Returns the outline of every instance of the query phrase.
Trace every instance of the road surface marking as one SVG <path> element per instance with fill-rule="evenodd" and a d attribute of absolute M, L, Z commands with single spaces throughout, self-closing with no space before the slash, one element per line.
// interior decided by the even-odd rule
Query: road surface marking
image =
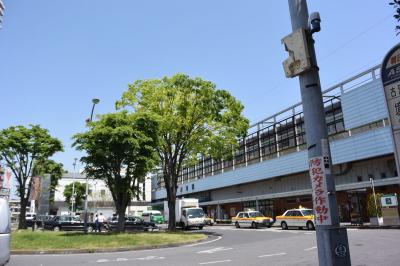
<path fill-rule="evenodd" d="M 315 246 L 310 248 L 304 249 L 304 251 L 310 251 L 318 248 Z"/>
<path fill-rule="evenodd" d="M 218 236 L 217 239 L 212 240 L 210 241 L 204 242 L 193 244 L 182 246 L 183 247 L 191 247 L 195 246 L 200 245 L 211 243 L 219 240 L 222 239 L 222 236 Z"/>
<path fill-rule="evenodd" d="M 221 261 L 217 261 L 205 262 L 199 263 L 199 265 L 214 264 L 218 263 L 231 262 L 231 260 L 223 260 Z"/>
<path fill-rule="evenodd" d="M 96 261 L 99 263 L 102 263 L 110 261 L 107 259 L 100 259 Z"/>
<path fill-rule="evenodd" d="M 165 257 L 151 256 L 146 256 L 148 257 L 138 258 L 133 259 L 135 260 L 156 260 L 165 259 Z"/>
<path fill-rule="evenodd" d="M 307 235 L 312 235 L 314 233 L 310 232 L 308 232 L 303 234 Z"/>
<path fill-rule="evenodd" d="M 220 251 L 224 251 L 233 249 L 233 248 L 217 247 L 212 249 L 206 250 L 205 250 L 197 252 L 199 254 L 206 254 L 204 253 L 212 254 Z"/>
<path fill-rule="evenodd" d="M 116 260 L 117 262 L 122 261 L 128 261 L 128 259 L 126 258 L 117 258 Z"/>
<path fill-rule="evenodd" d="M 287 253 L 277 253 L 273 254 L 269 254 L 257 256 L 260 258 L 267 257 L 278 256 L 287 255 Z"/>

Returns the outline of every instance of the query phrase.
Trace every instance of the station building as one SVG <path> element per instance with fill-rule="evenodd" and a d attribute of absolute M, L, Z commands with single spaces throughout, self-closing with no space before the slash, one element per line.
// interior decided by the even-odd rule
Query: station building
<path fill-rule="evenodd" d="M 184 168 L 179 176 L 177 197 L 196 197 L 208 215 L 218 220 L 226 220 L 247 208 L 256 209 L 268 216 L 275 217 L 290 208 L 296 208 L 300 205 L 312 208 L 311 184 L 308 172 L 308 161 L 302 105 L 298 103 L 251 126 L 246 137 L 240 141 L 240 146 L 231 160 L 215 160 L 209 157 L 200 159 L 195 166 Z M 365 222 L 369 222 L 369 215 L 367 211 L 367 198 L 371 193 L 371 179 L 373 179 L 376 193 L 390 194 L 395 193 L 400 194 L 399 180 L 394 157 L 394 148 L 380 76 L 380 65 L 367 70 L 324 90 L 323 97 L 333 163 L 333 171 L 336 187 L 340 218 L 342 222 L 349 222 L 356 217 Z M 152 177 L 152 205 L 161 207 L 167 196 L 161 174 L 154 173 Z"/>

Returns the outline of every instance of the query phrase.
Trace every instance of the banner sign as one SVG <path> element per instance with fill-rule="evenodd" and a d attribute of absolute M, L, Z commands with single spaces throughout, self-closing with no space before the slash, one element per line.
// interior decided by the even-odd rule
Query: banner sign
<path fill-rule="evenodd" d="M 324 163 L 326 158 L 324 156 L 309 158 L 309 168 L 312 187 L 313 201 L 313 205 L 316 225 L 332 225 L 330 213 L 330 206 L 328 198 L 327 189 L 326 171 Z"/>

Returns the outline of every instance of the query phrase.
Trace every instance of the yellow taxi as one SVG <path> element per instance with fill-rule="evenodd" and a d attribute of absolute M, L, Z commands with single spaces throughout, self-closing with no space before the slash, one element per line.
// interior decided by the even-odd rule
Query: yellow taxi
<path fill-rule="evenodd" d="M 313 209 L 302 208 L 298 208 L 300 209 L 291 209 L 286 211 L 283 215 L 279 216 L 276 217 L 275 224 L 280 225 L 283 230 L 289 229 L 287 228 L 291 227 L 296 227 L 301 228 L 305 227 L 309 230 L 314 230 L 315 228 Z"/>
<path fill-rule="evenodd" d="M 267 217 L 258 211 L 242 211 L 244 212 L 240 212 L 235 216 L 237 217 L 232 217 L 232 223 L 237 227 L 235 228 L 246 227 L 256 228 L 263 227 L 271 227 L 273 223 L 273 219 L 271 217 Z"/>

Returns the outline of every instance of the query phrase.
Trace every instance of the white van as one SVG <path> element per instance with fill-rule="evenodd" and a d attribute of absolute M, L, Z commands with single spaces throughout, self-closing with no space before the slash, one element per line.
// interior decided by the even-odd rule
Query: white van
<path fill-rule="evenodd" d="M 8 262 L 10 258 L 10 236 L 11 232 L 10 211 L 7 199 L 1 198 L 0 199 L 0 265 L 2 266 L 8 263 Z"/>

